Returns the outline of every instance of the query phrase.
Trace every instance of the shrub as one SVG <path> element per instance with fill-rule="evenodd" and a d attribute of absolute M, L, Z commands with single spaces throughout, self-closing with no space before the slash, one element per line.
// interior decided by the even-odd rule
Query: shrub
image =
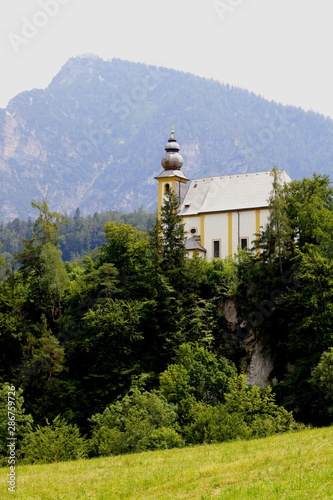
<path fill-rule="evenodd" d="M 332 424 L 333 412 L 333 348 L 330 348 L 329 350 L 322 353 L 320 360 L 316 367 L 312 371 L 311 383 L 312 385 L 319 395 L 321 403 L 322 408 L 321 409 L 322 413 L 327 413 L 328 417 L 328 422 Z"/>
<path fill-rule="evenodd" d="M 77 426 L 69 424 L 58 415 L 51 424 L 47 421 L 47 426 L 37 426 L 36 430 L 26 435 L 22 445 L 22 451 L 24 458 L 23 463 L 49 463 L 86 458 L 88 454 L 88 443 L 84 438 L 80 436 L 80 432 Z"/>
<path fill-rule="evenodd" d="M 189 411 L 195 402 L 203 402 L 207 404 L 217 405 L 225 401 L 225 392 L 228 392 L 230 381 L 236 376 L 236 370 L 233 364 L 226 359 L 197 344 L 183 344 L 177 349 L 176 363 L 169 365 L 167 369 L 160 375 L 160 390 L 164 397 L 170 402 L 177 403 L 179 421 L 184 425 L 188 422 Z"/>
<path fill-rule="evenodd" d="M 180 435 L 172 428 L 165 427 L 161 427 L 152 431 L 150 434 L 141 440 L 140 445 L 141 449 L 144 450 L 170 449 L 172 448 L 184 446 L 184 441 Z"/>
<path fill-rule="evenodd" d="M 202 403 L 196 403 L 192 408 L 190 414 L 191 423 L 184 428 L 184 434 L 187 443 L 192 444 L 214 443 L 219 442 L 228 441 L 236 439 L 248 439 L 251 435 L 251 431 L 240 414 L 234 413 L 228 413 L 224 405 L 213 406 Z"/>
<path fill-rule="evenodd" d="M 277 405 L 271 387 L 266 387 L 264 390 L 256 386 L 250 386 L 246 384 L 246 380 L 244 374 L 234 378 L 230 385 L 230 391 L 226 395 L 226 410 L 230 413 L 236 413 L 242 416 L 245 423 L 251 428 L 252 437 L 264 437 L 275 433 L 288 431 L 300 428 L 295 421 L 291 413 L 284 408 Z"/>
<path fill-rule="evenodd" d="M 153 392 L 142 392 L 138 389 L 134 389 L 120 400 L 106 408 L 103 413 L 94 415 L 90 420 L 94 427 L 91 442 L 92 451 L 98 455 L 112 455 L 168 447 L 172 447 L 181 443 L 176 430 L 170 432 L 176 425 L 176 414 L 174 405 L 167 403 L 163 397 Z"/>

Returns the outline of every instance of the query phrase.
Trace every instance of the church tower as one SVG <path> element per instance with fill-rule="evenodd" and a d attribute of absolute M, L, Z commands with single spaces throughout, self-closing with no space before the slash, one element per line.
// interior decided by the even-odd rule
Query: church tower
<path fill-rule="evenodd" d="M 183 158 L 179 153 L 180 147 L 174 136 L 174 130 L 172 130 L 170 139 L 169 140 L 165 147 L 165 154 L 161 162 L 162 166 L 164 170 L 156 178 L 158 182 L 158 216 L 160 219 L 161 210 L 165 196 L 171 188 L 175 192 L 181 205 L 187 190 L 186 184 L 188 180 L 181 170 L 183 163 Z"/>

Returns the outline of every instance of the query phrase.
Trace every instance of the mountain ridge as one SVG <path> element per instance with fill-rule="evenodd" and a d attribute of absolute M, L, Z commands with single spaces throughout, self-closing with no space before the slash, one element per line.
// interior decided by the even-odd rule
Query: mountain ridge
<path fill-rule="evenodd" d="M 184 161 L 183 172 L 190 178 L 232 174 L 268 170 L 275 165 L 287 171 L 292 178 L 310 176 L 314 173 L 331 175 L 333 167 L 333 121 L 317 113 L 268 101 L 252 92 L 184 72 L 116 59 L 105 61 L 94 55 L 85 55 L 69 59 L 45 89 L 36 89 L 19 94 L 10 101 L 5 109 L 0 110 L 0 198 L 1 220 L 7 221 L 17 217 L 26 218 L 34 213 L 30 205 L 32 199 L 47 198 L 52 209 L 72 215 L 78 206 L 84 214 L 109 210 L 132 211 L 142 206 L 146 210 L 155 211 L 157 202 L 157 189 L 154 178 L 162 169 L 160 163 L 171 126 L 174 125 Z"/>

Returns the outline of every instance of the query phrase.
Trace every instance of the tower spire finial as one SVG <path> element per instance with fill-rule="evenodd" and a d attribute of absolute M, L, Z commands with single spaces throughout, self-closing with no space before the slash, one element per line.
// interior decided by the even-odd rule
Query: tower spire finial
<path fill-rule="evenodd" d="M 180 147 L 176 140 L 174 136 L 174 128 L 172 125 L 171 136 L 168 142 L 165 147 L 166 153 L 162 159 L 162 165 L 164 169 L 169 170 L 180 170 L 183 164 L 183 158 L 179 153 Z"/>
<path fill-rule="evenodd" d="M 174 126 L 172 126 L 171 131 L 171 139 L 174 139 L 174 134 L 175 134 L 174 130 Z"/>

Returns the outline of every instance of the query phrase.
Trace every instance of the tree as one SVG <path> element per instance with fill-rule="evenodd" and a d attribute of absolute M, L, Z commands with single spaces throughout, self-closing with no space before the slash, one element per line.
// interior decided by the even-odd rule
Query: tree
<path fill-rule="evenodd" d="M 186 258 L 185 239 L 185 232 L 183 223 L 179 213 L 179 201 L 173 190 L 169 190 L 165 197 L 161 212 L 161 218 L 156 223 L 151 233 L 151 238 L 155 264 L 168 279 L 171 285 L 180 290 L 183 285 L 183 277 Z"/>
<path fill-rule="evenodd" d="M 320 413 L 326 417 L 326 423 L 331 424 L 333 420 L 333 349 L 332 347 L 327 351 L 323 352 L 319 362 L 316 367 L 312 371 L 311 378 L 311 382 L 317 394 L 319 393 L 319 402 Z M 324 400 L 325 404 L 322 404 Z"/>
<path fill-rule="evenodd" d="M 40 292 L 45 296 L 47 303 L 47 309 L 50 310 L 53 321 L 61 315 L 61 302 L 69 285 L 69 281 L 67 272 L 61 257 L 61 251 L 50 242 L 46 242 L 40 252 L 39 261 L 40 272 L 39 281 Z"/>
<path fill-rule="evenodd" d="M 302 252 L 307 244 L 318 244 L 325 248 L 329 255 L 333 256 L 331 241 L 331 236 L 333 228 L 333 189 L 328 175 L 317 175 L 315 173 L 311 179 L 304 179 L 300 181 L 293 181 L 285 188 L 285 200 L 288 219 L 293 232 L 294 240 L 298 249 Z"/>
<path fill-rule="evenodd" d="M 261 251 L 261 256 L 265 262 L 269 262 L 272 266 L 277 261 L 280 274 L 283 274 L 285 259 L 289 256 L 293 241 L 293 233 L 288 216 L 287 209 L 286 194 L 287 185 L 283 184 L 281 180 L 281 173 L 275 166 L 271 172 L 273 179 L 273 188 L 269 202 L 269 212 L 268 223 L 258 236 L 258 238 L 255 242 L 255 247 Z"/>
<path fill-rule="evenodd" d="M 33 326 L 25 341 L 21 365 L 16 370 L 16 377 L 25 392 L 27 408 L 33 413 L 35 421 L 41 422 L 45 417 L 59 413 L 59 401 L 56 400 L 55 395 L 61 382 L 61 376 L 65 369 L 65 352 L 64 348 L 48 328 L 46 318 L 42 317 L 41 323 Z"/>
<path fill-rule="evenodd" d="M 22 381 L 23 384 L 40 379 L 41 387 L 39 387 L 40 395 L 43 393 L 47 382 L 53 379 L 63 371 L 64 367 L 64 359 L 65 357 L 64 348 L 60 346 L 59 340 L 53 335 L 51 331 L 47 329 L 47 325 L 45 316 L 40 327 L 41 336 L 37 339 L 33 336 L 31 336 L 31 345 L 27 344 L 25 347 L 24 361 L 21 373 Z"/>
<path fill-rule="evenodd" d="M 47 202 L 44 199 L 42 203 L 32 202 L 32 206 L 40 210 L 40 214 L 36 220 L 33 229 L 33 234 L 31 238 L 23 240 L 24 247 L 23 251 L 18 254 L 17 258 L 22 264 L 19 271 L 27 281 L 29 288 L 30 302 L 29 311 L 32 311 L 31 302 L 34 303 L 35 314 L 31 317 L 39 322 L 41 315 L 45 314 L 50 320 L 55 321 L 61 312 L 61 300 L 65 292 L 68 285 L 68 279 L 66 270 L 63 262 L 61 258 L 61 252 L 59 249 L 59 226 L 64 221 L 64 217 L 56 212 L 50 212 Z"/>
<path fill-rule="evenodd" d="M 38 209 L 40 213 L 35 222 L 33 228 L 33 236 L 29 239 L 23 239 L 24 249 L 17 256 L 17 260 L 22 263 L 21 271 L 28 272 L 34 271 L 38 273 L 39 269 L 39 259 L 43 246 L 48 243 L 58 248 L 59 244 L 59 229 L 61 224 L 65 222 L 65 217 L 57 212 L 51 212 L 48 206 L 47 200 L 44 199 L 40 204 L 34 201 L 30 204 L 34 207 Z"/>
<path fill-rule="evenodd" d="M 87 417 L 93 412 L 100 411 L 107 403 L 128 390 L 131 384 L 131 377 L 139 372 L 140 362 L 140 345 L 143 336 L 140 323 L 142 304 L 139 300 L 133 301 L 117 300 L 105 298 L 100 302 L 96 302 L 91 308 L 79 321 L 79 327 L 77 333 L 68 346 L 68 358 L 69 372 L 71 379 L 75 381 L 77 389 L 72 401 L 73 411 L 79 411 L 81 415 L 80 421 L 85 426 Z"/>
<path fill-rule="evenodd" d="M 146 234 L 125 223 L 108 222 L 105 226 L 105 232 L 107 243 L 102 246 L 99 260 L 101 264 L 109 263 L 114 265 L 118 272 L 118 278 L 121 285 L 121 289 L 123 297 L 129 298 L 134 295 L 145 295 L 148 286 L 147 273 L 147 267 L 149 267 L 148 239 Z"/>

